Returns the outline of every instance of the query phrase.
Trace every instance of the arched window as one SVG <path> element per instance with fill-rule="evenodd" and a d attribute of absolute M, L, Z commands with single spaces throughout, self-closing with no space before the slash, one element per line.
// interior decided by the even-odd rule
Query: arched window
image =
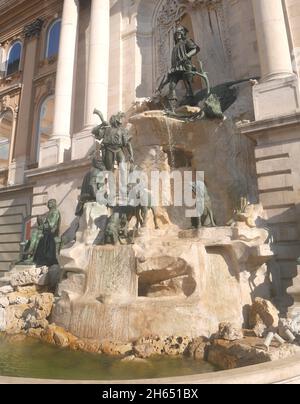
<path fill-rule="evenodd" d="M 7 168 L 9 163 L 10 147 L 12 134 L 13 124 L 13 115 L 11 111 L 7 111 L 1 116 L 0 114 L 0 168 Z"/>
<path fill-rule="evenodd" d="M 46 58 L 48 59 L 57 55 L 59 50 L 59 44 L 61 28 L 61 20 L 57 20 L 53 22 L 49 28 L 47 37 L 46 54 Z"/>
<path fill-rule="evenodd" d="M 22 48 L 22 44 L 19 42 L 15 42 L 10 49 L 8 54 L 7 65 L 6 75 L 8 76 L 13 74 L 19 71 L 21 56 Z"/>
<path fill-rule="evenodd" d="M 38 155 L 39 153 L 40 145 L 46 142 L 50 139 L 53 132 L 54 109 L 54 96 L 50 96 L 45 99 L 41 105 L 40 109 L 38 125 Z"/>

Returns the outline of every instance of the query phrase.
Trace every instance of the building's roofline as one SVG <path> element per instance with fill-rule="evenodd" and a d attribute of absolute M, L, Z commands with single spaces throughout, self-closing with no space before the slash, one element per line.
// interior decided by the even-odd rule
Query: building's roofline
<path fill-rule="evenodd" d="M 14 8 L 14 7 L 18 6 L 22 3 L 26 1 L 27 0 L 0 0 L 0 14 L 6 13 L 7 12 Z"/>

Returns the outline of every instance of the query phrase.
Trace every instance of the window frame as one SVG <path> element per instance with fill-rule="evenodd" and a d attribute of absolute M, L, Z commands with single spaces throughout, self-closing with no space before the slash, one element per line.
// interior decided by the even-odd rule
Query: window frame
<path fill-rule="evenodd" d="M 9 77 L 21 71 L 21 66 L 23 50 L 23 44 L 21 40 L 17 40 L 13 42 L 12 42 L 9 49 L 7 53 L 6 63 L 5 72 L 5 77 Z M 20 51 L 20 55 L 18 69 L 15 71 L 11 73 L 8 73 L 9 64 L 9 60 L 11 53 L 11 52 L 13 49 L 17 44 L 19 44 L 21 48 Z"/>
<path fill-rule="evenodd" d="M 11 163 L 11 160 L 12 156 L 11 156 L 13 144 L 13 134 L 14 126 L 13 119 L 14 121 L 14 116 L 13 112 L 11 108 L 7 108 L 7 109 L 1 112 L 0 115 L 0 127 L 2 122 L 2 121 L 5 117 L 6 114 L 10 114 L 12 119 L 11 124 L 11 128 L 10 139 L 8 139 L 7 138 L 9 147 L 8 146 L 8 151 L 7 166 L 5 167 L 1 167 L 0 165 L 0 171 L 8 170 Z"/>
<path fill-rule="evenodd" d="M 57 23 L 60 23 L 61 25 L 62 19 L 60 18 L 58 18 L 51 22 L 52 23 L 48 26 L 46 40 L 46 44 L 44 54 L 45 59 L 49 60 L 50 59 L 58 55 L 59 52 L 60 38 L 59 36 L 58 50 L 56 55 L 49 56 L 49 49 L 51 32 L 54 27 Z M 61 29 L 60 31 L 60 36 L 61 34 Z"/>
<path fill-rule="evenodd" d="M 36 143 L 35 159 L 38 164 L 39 164 L 40 156 L 41 138 L 40 140 L 41 126 L 41 115 L 43 107 L 46 103 L 48 101 L 52 98 L 54 103 L 55 101 L 55 95 L 53 94 L 48 94 L 42 98 L 39 104 L 37 119 L 36 132 L 36 138 L 35 145 Z M 54 125 L 54 121 L 53 119 L 53 123 L 52 127 Z"/>

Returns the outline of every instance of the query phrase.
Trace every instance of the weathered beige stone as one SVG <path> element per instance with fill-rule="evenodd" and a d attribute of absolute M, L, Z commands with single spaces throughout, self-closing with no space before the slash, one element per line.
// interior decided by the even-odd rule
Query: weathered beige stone
<path fill-rule="evenodd" d="M 134 351 L 135 355 L 139 357 L 144 359 L 149 357 L 162 355 L 175 356 L 183 355 L 187 351 L 189 346 L 191 343 L 191 337 L 178 337 L 174 336 L 172 337 L 153 337 L 143 338 L 137 341 L 134 345 Z"/>
<path fill-rule="evenodd" d="M 235 327 L 230 323 L 222 323 L 219 325 L 219 329 L 218 338 L 221 339 L 229 341 L 234 341 L 238 340 L 243 339 L 243 330 Z"/>
<path fill-rule="evenodd" d="M 150 357 L 164 354 L 164 344 L 162 340 L 158 337 L 154 338 L 156 337 L 150 338 L 143 338 L 138 341 L 134 344 L 134 351 L 135 355 L 143 359 L 145 359 Z"/>
<path fill-rule="evenodd" d="M 7 325 L 6 318 L 6 312 L 4 308 L 0 307 L 0 332 L 5 332 L 6 330 Z"/>
<path fill-rule="evenodd" d="M 84 274 L 75 274 L 71 272 L 67 272 L 66 275 L 66 279 L 59 283 L 58 288 L 56 293 L 60 296 L 61 296 L 64 291 L 67 291 L 76 294 L 80 295 L 84 293 L 85 284 L 86 280 L 86 275 Z"/>
<path fill-rule="evenodd" d="M 5 308 L 10 305 L 9 299 L 5 296 L 0 296 L 0 307 Z"/>
<path fill-rule="evenodd" d="M 42 293 L 44 291 L 45 287 L 36 285 L 32 285 L 28 286 L 18 286 L 14 288 L 15 292 L 18 292 L 19 294 L 27 297 L 28 296 L 30 297 L 38 293 Z"/>
<path fill-rule="evenodd" d="M 19 266 L 14 268 L 9 274 L 10 282 L 13 287 L 22 286 L 33 285 L 31 284 L 43 286 L 47 284 L 47 275 L 48 267 L 38 268 L 34 266 L 29 267 L 24 266 L 24 267 Z"/>
<path fill-rule="evenodd" d="M 43 333 L 43 328 L 29 328 L 31 329 L 27 330 L 26 335 L 29 337 L 37 339 L 41 339 L 42 331 Z"/>
<path fill-rule="evenodd" d="M 47 319 L 50 315 L 53 306 L 54 298 L 52 294 L 40 294 L 42 295 L 35 294 L 29 298 L 28 293 L 28 289 L 24 292 L 15 292 L 8 294 L 6 298 L 9 304 L 1 313 L 2 317 L 1 330 L 11 334 L 16 334 L 24 331 L 24 330 L 45 328 L 49 325 Z M 24 293 L 28 296 L 24 298 Z"/>
<path fill-rule="evenodd" d="M 0 294 L 4 294 L 3 295 L 13 292 L 13 287 L 9 285 L 4 286 L 0 287 Z"/>
<path fill-rule="evenodd" d="M 239 234 L 247 230 L 248 238 L 239 240 L 234 228 L 203 229 L 195 232 L 185 232 L 178 240 L 178 234 L 173 227 L 169 230 L 151 231 L 143 231 L 133 247 L 136 257 L 128 262 L 126 257 L 131 257 L 131 246 L 109 247 L 85 247 L 85 253 L 89 260 L 85 263 L 86 273 L 85 292 L 80 294 L 65 290 L 55 306 L 52 317 L 53 321 L 78 337 L 100 340 L 130 341 L 151 335 L 186 335 L 192 338 L 202 335 L 207 337 L 218 331 L 220 322 L 229 321 L 241 329 L 244 318 L 244 306 L 252 304 L 250 281 L 268 298 L 269 289 L 266 279 L 267 268 L 262 263 L 267 261 L 272 254 L 268 246 L 262 251 L 259 246 L 264 245 L 267 236 L 265 230 L 251 229 L 245 224 L 245 229 L 241 229 Z M 127 262 L 130 275 L 125 278 L 124 265 L 115 264 L 122 255 L 122 262 Z M 136 282 L 136 270 L 138 274 L 138 294 L 136 283 L 133 290 L 130 284 L 130 276 Z M 253 282 L 252 271 L 256 271 L 256 276 Z M 101 268 L 105 268 L 105 275 L 101 275 Z M 122 266 L 122 276 L 117 275 Z M 126 289 L 127 299 L 123 297 Z M 115 271 L 114 276 L 110 271 Z"/>
<path fill-rule="evenodd" d="M 266 362 L 274 361 L 295 355 L 295 353 L 300 352 L 300 348 L 296 346 L 288 344 L 282 345 L 283 346 L 272 345 L 268 352 L 262 349 L 264 340 L 256 338 L 248 338 L 243 340 L 234 342 L 230 342 L 222 340 L 215 340 L 210 346 L 208 352 L 208 361 L 220 369 L 226 370 L 253 365 Z"/>
<path fill-rule="evenodd" d="M 75 346 L 76 342 L 77 342 L 77 338 L 72 335 L 62 328 L 57 326 L 54 324 L 50 324 L 42 330 L 41 335 L 41 339 L 47 343 L 60 346 L 60 347 Z"/>
<path fill-rule="evenodd" d="M 28 304 L 29 300 L 29 298 L 24 296 L 24 295 L 18 292 L 15 292 L 8 294 L 7 297 L 9 301 L 9 304 L 12 305 L 16 304 L 17 305 Z"/>
<path fill-rule="evenodd" d="M 215 340 L 209 348 L 208 355 L 208 361 L 212 364 L 223 370 L 233 369 L 239 367 L 250 366 L 255 364 L 267 362 L 271 360 L 269 354 L 262 350 L 258 350 L 254 347 L 248 345 L 242 341 L 232 343 L 222 340 Z"/>
<path fill-rule="evenodd" d="M 30 302 L 33 308 L 38 312 L 38 316 L 41 318 L 47 318 L 50 316 L 54 301 L 54 297 L 53 294 L 49 293 L 44 293 L 42 294 L 33 296 L 30 300 Z"/>
<path fill-rule="evenodd" d="M 201 108 L 197 107 L 188 106 L 187 104 L 187 106 L 183 106 L 176 109 L 176 113 L 180 115 L 180 114 L 185 115 L 192 115 L 201 111 Z"/>
<path fill-rule="evenodd" d="M 34 314 L 30 314 L 32 313 L 31 309 L 30 311 L 26 318 L 25 319 L 25 328 L 28 329 L 44 329 L 48 326 L 49 322 L 44 318 L 40 319 L 37 319 Z"/>
<path fill-rule="evenodd" d="M 79 350 L 79 351 L 91 353 L 100 354 L 102 353 L 102 350 L 100 341 L 84 339 L 75 339 L 75 337 L 74 336 L 72 341 L 71 339 L 70 345 L 70 349 L 77 351 Z"/>
<path fill-rule="evenodd" d="M 250 311 L 250 315 L 249 320 L 250 326 L 254 328 L 257 324 L 261 320 L 266 327 L 272 327 L 277 328 L 279 324 L 279 312 L 272 303 L 264 299 L 256 298 L 254 303 Z"/>
<path fill-rule="evenodd" d="M 147 364 L 151 365 L 150 364 L 147 360 L 141 358 L 137 358 L 137 357 L 133 355 L 125 357 L 120 361 L 123 363 L 134 363 Z"/>
<path fill-rule="evenodd" d="M 175 337 L 164 338 L 164 353 L 169 356 L 178 356 L 183 355 L 186 351 L 191 341 L 191 337 L 184 337 L 175 336 Z"/>
<path fill-rule="evenodd" d="M 112 356 L 118 356 L 127 355 L 131 353 L 133 349 L 133 345 L 129 343 L 127 344 L 109 341 L 102 341 L 101 344 L 101 350 L 104 354 Z"/>
<path fill-rule="evenodd" d="M 137 163 L 145 172 L 150 174 L 151 170 L 169 171 L 170 167 L 167 161 L 163 159 L 163 150 L 173 149 L 174 156 L 180 150 L 185 152 L 191 159 L 194 171 L 205 171 L 205 179 L 209 186 L 209 190 L 216 219 L 218 226 L 225 225 L 231 219 L 241 197 L 245 195 L 246 188 L 250 198 L 256 193 L 254 179 L 255 177 L 255 161 L 250 159 L 246 161 L 242 156 L 246 154 L 250 157 L 253 146 L 245 137 L 241 138 L 237 135 L 235 126 L 229 118 L 221 123 L 217 120 L 192 122 L 185 123 L 178 120 L 166 117 L 162 111 L 149 111 L 133 116 L 130 120 L 134 128 L 134 141 L 137 152 Z M 171 208 L 167 209 L 172 224 L 179 225 L 182 229 L 190 228 L 190 222 L 186 217 L 184 208 Z M 171 169 L 186 170 L 186 164 L 180 162 Z M 224 174 L 219 177 L 215 175 L 215 164 L 211 163 L 217 160 L 218 170 Z M 169 190 L 164 187 L 165 195 Z"/>
<path fill-rule="evenodd" d="M 195 282 L 193 278 L 189 276 L 182 276 L 184 277 L 179 277 L 166 281 L 161 282 L 157 284 L 151 285 L 148 287 L 146 287 L 146 296 L 150 298 L 168 297 L 175 296 L 182 296 L 191 295 L 194 290 L 195 286 Z"/>
<path fill-rule="evenodd" d="M 289 308 L 289 313 L 292 318 L 297 317 L 300 315 L 300 267 L 298 264 L 297 268 L 296 273 L 297 271 L 297 275 L 293 280 L 293 285 L 289 287 L 287 291 L 290 297 L 291 296 L 293 300 L 293 306 Z"/>
<path fill-rule="evenodd" d="M 53 339 L 56 345 L 60 347 L 67 347 L 69 344 L 69 340 L 65 332 L 60 332 L 59 330 L 55 330 L 53 335 Z"/>
<path fill-rule="evenodd" d="M 23 305 L 16 305 L 8 306 L 5 311 L 6 311 L 6 329 L 5 331 L 10 334 L 15 334 L 19 333 L 25 328 L 25 324 L 26 324 L 25 320 L 30 309 L 30 306 L 27 304 Z"/>
<path fill-rule="evenodd" d="M 207 339 L 200 337 L 199 338 L 195 338 L 189 345 L 185 353 L 186 354 L 190 357 L 196 360 L 206 360 L 207 356 L 208 349 L 210 344 Z"/>

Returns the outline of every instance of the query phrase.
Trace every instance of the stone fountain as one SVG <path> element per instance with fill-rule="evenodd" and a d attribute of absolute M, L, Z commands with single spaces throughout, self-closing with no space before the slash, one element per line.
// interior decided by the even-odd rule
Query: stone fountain
<path fill-rule="evenodd" d="M 52 243 L 56 252 L 59 240 L 63 243 L 58 259 L 61 270 L 51 321 L 79 338 L 99 341 L 132 342 L 142 338 L 179 336 L 192 338 L 209 337 L 217 332 L 220 323 L 228 322 L 239 328 L 247 326 L 249 309 L 256 297 L 270 299 L 271 290 L 267 262 L 273 257 L 268 230 L 265 225 L 263 208 L 256 201 L 255 167 L 251 140 L 241 136 L 237 131 L 234 121 L 235 114 L 241 116 L 241 103 L 236 94 L 237 83 L 226 83 L 211 90 L 206 72 L 194 70 L 191 59 L 200 49 L 189 40 L 184 61 L 177 59 L 183 52 L 186 30 L 181 27 L 176 31 L 175 46 L 172 59 L 173 67 L 161 83 L 159 96 L 135 109 L 128 118 L 129 129 L 123 125 L 123 114 L 114 115 L 107 123 L 99 111 L 95 111 L 103 122 L 93 130 L 96 141 L 94 157 L 91 169 L 84 179 L 74 222 L 69 231 L 63 235 L 61 240 L 55 237 Z M 163 173 L 167 181 L 158 188 L 156 205 L 152 200 L 154 189 L 144 191 L 148 201 L 133 208 L 130 204 L 121 207 L 113 205 L 109 200 L 111 193 L 108 177 L 119 178 L 124 164 L 130 175 L 138 169 L 149 180 L 154 173 Z M 187 183 L 197 195 L 199 172 L 204 172 L 202 203 L 204 208 L 197 217 L 188 217 L 184 203 L 176 203 L 174 194 L 184 194 L 181 179 L 189 174 Z M 196 75 L 201 76 L 207 87 L 194 95 L 191 78 Z M 176 85 L 182 81 L 186 83 L 187 93 L 180 106 L 176 98 Z M 49 220 L 41 220 L 40 237 L 45 238 Z M 170 90 L 164 100 L 162 90 L 167 84 Z M 120 203 L 121 189 L 115 199 Z"/>
<path fill-rule="evenodd" d="M 148 178 L 154 170 L 170 174 L 175 170 L 181 173 L 203 171 L 217 227 L 210 223 L 191 229 L 191 219 L 185 216 L 185 208 L 170 203 L 166 207 L 161 203 L 155 208 L 159 230 L 154 228 L 151 214 L 135 235 L 133 244 L 102 245 L 107 225 L 111 213 L 107 207 L 96 201 L 88 201 L 84 205 L 75 241 L 61 251 L 60 262 L 64 274 L 58 287 L 58 296 L 52 316 L 52 321 L 80 338 L 129 342 L 145 337 L 179 335 L 193 338 L 201 336 L 208 337 L 217 332 L 220 323 L 229 322 L 240 328 L 247 325 L 249 308 L 256 297 L 270 299 L 270 281 L 266 264 L 273 257 L 268 230 L 265 226 L 263 207 L 255 203 L 256 188 L 252 145 L 250 140 L 237 134 L 233 119 L 218 115 L 210 119 L 201 113 L 201 107 L 185 106 L 173 111 L 153 110 L 148 102 L 130 117 L 130 137 L 135 153 L 135 163 Z M 173 195 L 177 183 L 169 182 L 168 195 Z M 166 188 L 162 187 L 160 196 L 166 192 Z"/>

